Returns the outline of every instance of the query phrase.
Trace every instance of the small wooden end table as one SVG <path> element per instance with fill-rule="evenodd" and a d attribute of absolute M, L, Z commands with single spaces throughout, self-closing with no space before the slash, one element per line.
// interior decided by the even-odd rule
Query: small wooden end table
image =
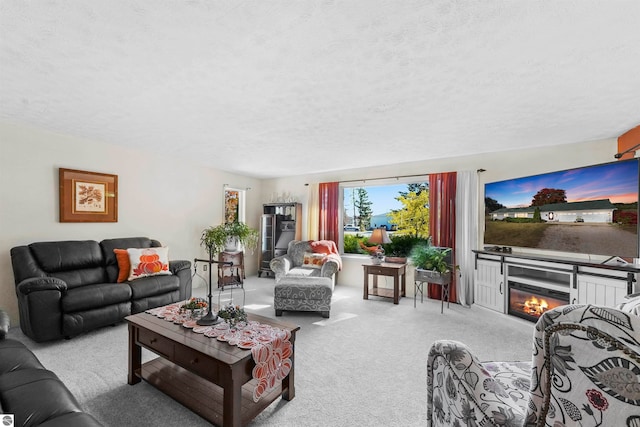
<path fill-rule="evenodd" d="M 372 295 L 389 298 L 392 298 L 394 304 L 399 304 L 399 296 L 406 297 L 406 264 L 386 263 L 382 263 L 378 265 L 370 264 L 363 264 L 364 272 L 364 288 L 363 299 L 368 299 L 368 295 Z M 394 278 L 394 285 L 393 289 L 383 288 L 378 288 L 378 276 L 389 276 Z M 369 289 L 369 275 L 373 275 L 373 287 Z"/>

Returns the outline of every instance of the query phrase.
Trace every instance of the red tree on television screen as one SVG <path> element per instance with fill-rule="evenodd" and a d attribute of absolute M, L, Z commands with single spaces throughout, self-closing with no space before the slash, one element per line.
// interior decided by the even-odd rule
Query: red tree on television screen
<path fill-rule="evenodd" d="M 566 191 L 561 189 L 543 188 L 536 193 L 532 199 L 531 206 L 541 206 L 549 204 L 560 203 L 567 203 Z"/>

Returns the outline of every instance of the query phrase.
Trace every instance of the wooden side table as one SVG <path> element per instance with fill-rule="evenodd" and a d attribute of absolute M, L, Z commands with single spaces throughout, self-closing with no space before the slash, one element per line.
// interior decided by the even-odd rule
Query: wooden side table
<path fill-rule="evenodd" d="M 368 295 L 372 295 L 389 298 L 393 298 L 393 304 L 399 304 L 399 296 L 406 296 L 406 264 L 384 263 L 378 265 L 368 264 L 363 264 L 364 272 L 364 288 L 363 299 L 368 299 Z M 379 288 L 377 280 L 379 276 L 389 276 L 394 278 L 394 285 L 393 289 Z M 373 275 L 373 286 L 369 289 L 369 275 Z"/>

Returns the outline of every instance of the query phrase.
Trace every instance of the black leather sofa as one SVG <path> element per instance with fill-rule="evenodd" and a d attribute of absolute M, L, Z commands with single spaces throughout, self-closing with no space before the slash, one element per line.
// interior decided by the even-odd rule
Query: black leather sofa
<path fill-rule="evenodd" d="M 25 345 L 18 341 L 5 338 L 9 328 L 9 318 L 6 312 L 0 309 L 0 413 L 6 415 L 11 414 L 15 417 L 13 424 L 2 425 L 28 426 L 63 427 L 92 427 L 101 425 L 94 417 L 82 411 L 76 399 L 53 371 L 46 370 L 37 358 Z"/>
<path fill-rule="evenodd" d="M 72 337 L 91 330 L 120 322 L 127 316 L 160 306 L 187 299 L 191 296 L 191 261 L 169 261 L 169 269 L 172 274 L 140 278 L 122 283 L 117 283 L 119 269 L 114 249 L 161 247 L 160 242 L 144 237 L 135 237 L 94 241 L 73 241 L 39 242 L 11 248 L 11 256 L 19 308 L 20 326 L 24 334 L 38 342 Z"/>

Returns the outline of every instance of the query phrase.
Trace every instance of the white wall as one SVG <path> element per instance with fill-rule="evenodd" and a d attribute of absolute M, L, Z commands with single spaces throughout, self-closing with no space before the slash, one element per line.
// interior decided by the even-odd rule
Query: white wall
<path fill-rule="evenodd" d="M 368 179 L 367 184 L 375 183 L 375 178 L 454 171 L 475 171 L 485 169 L 479 176 L 479 192 L 481 210 L 483 204 L 485 183 L 507 179 L 614 161 L 614 155 L 617 151 L 617 138 L 559 145 L 553 147 L 508 151 L 470 156 L 460 156 L 440 159 L 342 171 L 265 180 L 263 184 L 263 198 L 275 193 L 290 192 L 303 204 L 303 230 L 306 234 L 307 202 L 308 197 L 306 183 L 338 181 L 360 179 Z M 338 278 L 338 284 L 345 285 L 362 286 L 362 262 L 347 262 Z M 481 246 L 484 229 L 483 213 L 480 209 L 478 213 L 479 231 L 478 240 Z M 408 280 L 408 288 L 413 289 L 413 282 Z"/>
<path fill-rule="evenodd" d="M 7 123 L 0 123 L 0 306 L 9 312 L 14 324 L 18 322 L 16 294 L 10 258 L 10 247 L 40 241 L 69 240 L 100 240 L 108 238 L 144 236 L 156 239 L 168 246 L 171 259 L 184 259 L 205 258 L 206 254 L 200 247 L 200 235 L 203 228 L 221 223 L 223 212 L 223 185 L 228 184 L 236 188 L 251 188 L 247 193 L 247 224 L 257 228 L 261 211 L 261 180 L 205 168 L 175 156 L 167 157 L 110 144 L 62 135 Z M 58 167 L 108 173 L 118 175 L 118 223 L 58 223 Z M 247 254 L 247 274 L 254 274 L 257 270 L 257 254 Z"/>

